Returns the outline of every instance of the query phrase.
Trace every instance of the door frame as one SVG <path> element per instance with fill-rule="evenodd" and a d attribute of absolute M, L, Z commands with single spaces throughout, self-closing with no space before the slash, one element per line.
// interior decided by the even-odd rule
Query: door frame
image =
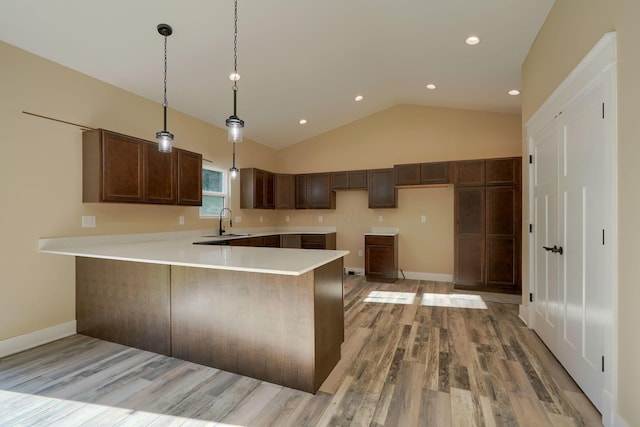
<path fill-rule="evenodd" d="M 617 364 L 618 330 L 617 314 L 618 304 L 618 220 L 617 111 L 617 65 L 616 32 L 610 32 L 605 34 L 594 47 L 557 88 L 525 125 L 528 156 L 533 154 L 533 136 L 556 117 L 562 110 L 569 106 L 586 90 L 596 83 L 602 81 L 605 85 L 605 117 L 610 118 L 604 122 L 605 142 L 604 176 L 608 178 L 603 184 L 607 198 L 606 202 L 611 206 L 610 215 L 607 219 L 609 232 L 607 237 L 609 253 L 605 265 L 604 275 L 606 283 L 610 283 L 603 295 L 605 308 L 604 350 L 605 364 L 602 395 L 602 418 L 605 426 L 614 425 L 617 415 L 617 385 L 618 369 Z M 522 241 L 528 250 L 528 276 L 529 292 L 536 294 L 534 279 L 534 240 L 527 231 Z M 524 224 L 532 224 L 533 216 L 533 168 L 529 163 L 527 192 L 523 192 L 528 198 L 528 207 Z M 521 316 L 532 329 L 535 325 L 535 311 L 529 306 L 520 306 Z"/>

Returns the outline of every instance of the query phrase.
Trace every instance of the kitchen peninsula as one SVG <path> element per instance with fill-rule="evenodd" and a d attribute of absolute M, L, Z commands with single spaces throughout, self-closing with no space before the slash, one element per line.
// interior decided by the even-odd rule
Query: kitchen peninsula
<path fill-rule="evenodd" d="M 46 239 L 40 239 L 40 252 L 76 256 L 76 306 L 77 332 L 83 334 L 229 371 L 313 393 L 318 389 L 340 358 L 340 347 L 344 339 L 343 294 L 343 258 L 348 251 L 200 245 L 191 244 L 204 239 L 182 233 L 162 233 L 158 235 L 133 235 Z"/>

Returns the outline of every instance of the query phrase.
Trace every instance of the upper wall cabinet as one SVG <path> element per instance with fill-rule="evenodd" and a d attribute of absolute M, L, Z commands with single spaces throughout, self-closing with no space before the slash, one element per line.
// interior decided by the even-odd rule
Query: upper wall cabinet
<path fill-rule="evenodd" d="M 240 199 L 240 207 L 243 209 L 255 208 L 260 209 L 275 209 L 275 174 L 270 172 L 254 168 L 247 168 L 240 171 L 241 186 Z"/>
<path fill-rule="evenodd" d="M 177 160 L 177 173 L 178 205 L 185 205 L 202 206 L 202 155 L 197 153 L 179 149 L 175 149 Z"/>
<path fill-rule="evenodd" d="M 202 158 L 200 154 L 174 148 L 173 153 L 159 153 L 155 143 L 101 129 L 83 132 L 83 202 L 112 202 L 201 205 L 201 168 Z"/>
<path fill-rule="evenodd" d="M 467 161 L 456 161 L 454 169 L 454 184 L 457 186 L 480 186 L 485 185 L 485 160 L 469 160 Z"/>
<path fill-rule="evenodd" d="M 368 184 L 369 208 L 375 209 L 378 208 L 397 208 L 397 189 L 394 184 L 394 168 L 389 168 L 387 169 L 377 169 L 368 171 Z"/>
<path fill-rule="evenodd" d="M 333 172 L 332 182 L 332 186 L 333 190 L 354 189 L 367 189 L 367 170 L 356 170 L 352 171 Z"/>
<path fill-rule="evenodd" d="M 447 184 L 451 182 L 450 175 L 450 169 L 451 162 L 433 162 L 429 163 L 423 163 L 396 165 L 394 166 L 395 184 L 400 186 L 407 185 L 420 185 L 443 184 Z"/>
<path fill-rule="evenodd" d="M 295 175 L 287 174 L 275 174 L 275 209 L 295 209 Z"/>
<path fill-rule="evenodd" d="M 332 188 L 332 173 L 314 173 L 312 174 L 296 175 L 295 179 L 296 191 L 295 189 L 296 198 L 295 205 L 296 209 L 335 209 L 335 194 Z"/>
<path fill-rule="evenodd" d="M 514 157 L 512 158 L 504 158 L 477 160 L 459 161 L 455 162 L 454 175 L 454 181 L 456 186 L 460 186 L 507 185 L 519 185 L 521 181 L 521 157 Z"/>

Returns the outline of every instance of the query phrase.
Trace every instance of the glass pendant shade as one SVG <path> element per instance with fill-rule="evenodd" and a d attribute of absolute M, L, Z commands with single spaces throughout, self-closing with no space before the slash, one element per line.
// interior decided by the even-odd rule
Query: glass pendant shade
<path fill-rule="evenodd" d="M 234 166 L 229 170 L 232 179 L 236 179 L 237 178 L 239 173 L 239 169 Z"/>
<path fill-rule="evenodd" d="M 237 143 L 242 142 L 243 138 L 243 133 L 244 121 L 240 119 L 236 116 L 230 116 L 226 121 L 226 125 L 228 129 L 228 141 L 233 143 Z"/>
<path fill-rule="evenodd" d="M 158 144 L 158 149 L 160 152 L 169 153 L 172 151 L 172 144 L 174 137 L 172 133 L 165 131 L 161 131 L 156 133 L 156 137 Z"/>

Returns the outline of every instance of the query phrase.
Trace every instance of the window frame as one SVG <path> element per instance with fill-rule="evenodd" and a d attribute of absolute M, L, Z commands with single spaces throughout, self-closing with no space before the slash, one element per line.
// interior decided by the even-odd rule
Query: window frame
<path fill-rule="evenodd" d="M 203 164 L 202 167 L 203 170 L 208 170 L 221 173 L 222 177 L 222 192 L 206 191 L 204 188 L 204 181 L 203 179 L 202 187 L 201 191 L 203 196 L 208 196 L 223 197 L 223 207 L 227 207 L 228 203 L 229 193 L 228 172 L 227 170 L 210 165 Z M 203 215 L 202 211 L 202 207 L 200 207 L 199 212 L 199 217 L 203 219 L 212 218 L 216 219 L 220 217 L 219 213 L 214 215 Z"/>

